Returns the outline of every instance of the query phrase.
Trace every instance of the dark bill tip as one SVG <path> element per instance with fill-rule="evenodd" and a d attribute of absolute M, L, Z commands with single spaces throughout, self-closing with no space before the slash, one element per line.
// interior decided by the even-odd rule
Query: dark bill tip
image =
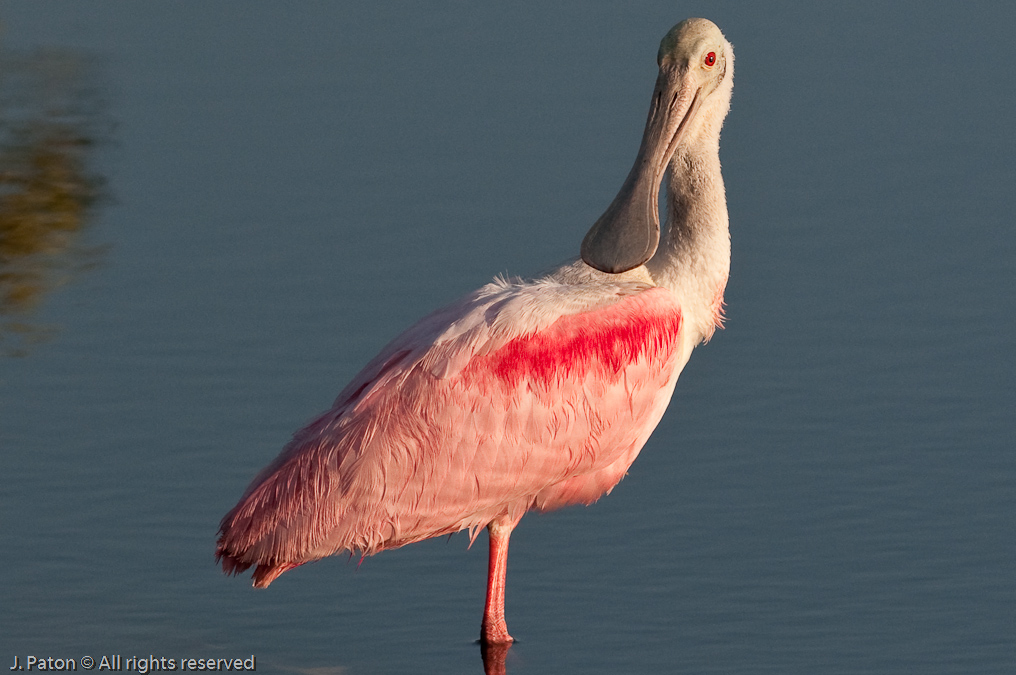
<path fill-rule="evenodd" d="M 655 254 L 660 238 L 660 230 L 658 216 L 655 211 L 657 207 L 655 198 L 652 204 L 652 214 L 647 213 L 649 204 L 638 204 L 622 199 L 623 195 L 619 195 L 606 212 L 599 218 L 583 239 L 581 250 L 581 257 L 585 263 L 601 271 L 616 274 L 628 271 L 645 263 Z"/>

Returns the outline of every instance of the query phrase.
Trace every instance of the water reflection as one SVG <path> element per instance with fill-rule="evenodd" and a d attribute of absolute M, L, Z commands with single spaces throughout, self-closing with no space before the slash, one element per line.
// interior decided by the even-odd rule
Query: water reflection
<path fill-rule="evenodd" d="M 484 671 L 484 675 L 505 675 L 506 671 L 506 666 L 505 661 L 512 643 L 490 645 L 481 643 L 481 656 L 483 661 Z"/>
<path fill-rule="evenodd" d="M 89 58 L 63 51 L 42 51 L 18 55 L 0 49 L 0 355 L 25 355 L 31 345 L 49 337 L 56 329 L 33 322 L 30 316 L 49 292 L 101 260 L 102 248 L 84 243 L 83 234 L 100 196 L 103 182 L 88 166 L 99 140 L 104 136 L 105 121 L 95 83 L 96 66 Z"/>

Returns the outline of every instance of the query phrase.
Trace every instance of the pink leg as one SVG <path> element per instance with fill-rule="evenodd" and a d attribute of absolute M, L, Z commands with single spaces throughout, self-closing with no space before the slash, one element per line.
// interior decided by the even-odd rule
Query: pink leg
<path fill-rule="evenodd" d="M 505 620 L 504 607 L 505 583 L 509 538 L 515 524 L 503 521 L 495 521 L 488 524 L 489 542 L 488 585 L 484 615 L 481 627 L 481 644 L 504 644 L 513 642 L 513 638 L 508 633 Z"/>

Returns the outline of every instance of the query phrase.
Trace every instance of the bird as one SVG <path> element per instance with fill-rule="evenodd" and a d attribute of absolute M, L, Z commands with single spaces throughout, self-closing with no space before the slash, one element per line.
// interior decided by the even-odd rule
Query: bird
<path fill-rule="evenodd" d="M 679 375 L 695 347 L 709 340 L 723 320 L 723 298 L 730 267 L 730 240 L 725 191 L 719 160 L 719 134 L 731 103 L 733 48 L 715 24 L 705 19 L 686 19 L 664 36 L 657 55 L 659 69 L 643 138 L 634 163 L 618 194 L 583 237 L 579 256 L 544 275 L 529 279 L 501 277 L 422 319 L 386 345 L 340 393 L 331 408 L 297 431 L 275 460 L 259 473 L 220 524 L 215 557 L 227 575 L 253 568 L 253 586 L 265 587 L 287 570 L 341 552 L 364 556 L 468 529 L 471 544 L 485 527 L 489 536 L 488 578 L 480 645 L 510 645 L 504 606 L 509 537 L 525 513 L 595 502 L 622 479 L 666 411 Z M 666 231 L 661 241 L 659 193 L 666 178 Z"/>

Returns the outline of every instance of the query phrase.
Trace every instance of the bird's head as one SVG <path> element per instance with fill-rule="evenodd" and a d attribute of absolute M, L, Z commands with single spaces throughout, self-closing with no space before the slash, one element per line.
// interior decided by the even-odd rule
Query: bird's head
<path fill-rule="evenodd" d="M 662 40 L 658 54 L 659 73 L 641 146 L 634 165 L 617 196 L 585 236 L 581 249 L 582 259 L 589 265 L 607 273 L 621 273 L 642 265 L 654 255 L 660 239 L 659 206 L 658 202 L 659 188 L 669 161 L 679 146 L 688 146 L 718 141 L 720 127 L 729 108 L 733 71 L 733 49 L 715 24 L 705 19 L 688 19 L 673 27 Z"/>

